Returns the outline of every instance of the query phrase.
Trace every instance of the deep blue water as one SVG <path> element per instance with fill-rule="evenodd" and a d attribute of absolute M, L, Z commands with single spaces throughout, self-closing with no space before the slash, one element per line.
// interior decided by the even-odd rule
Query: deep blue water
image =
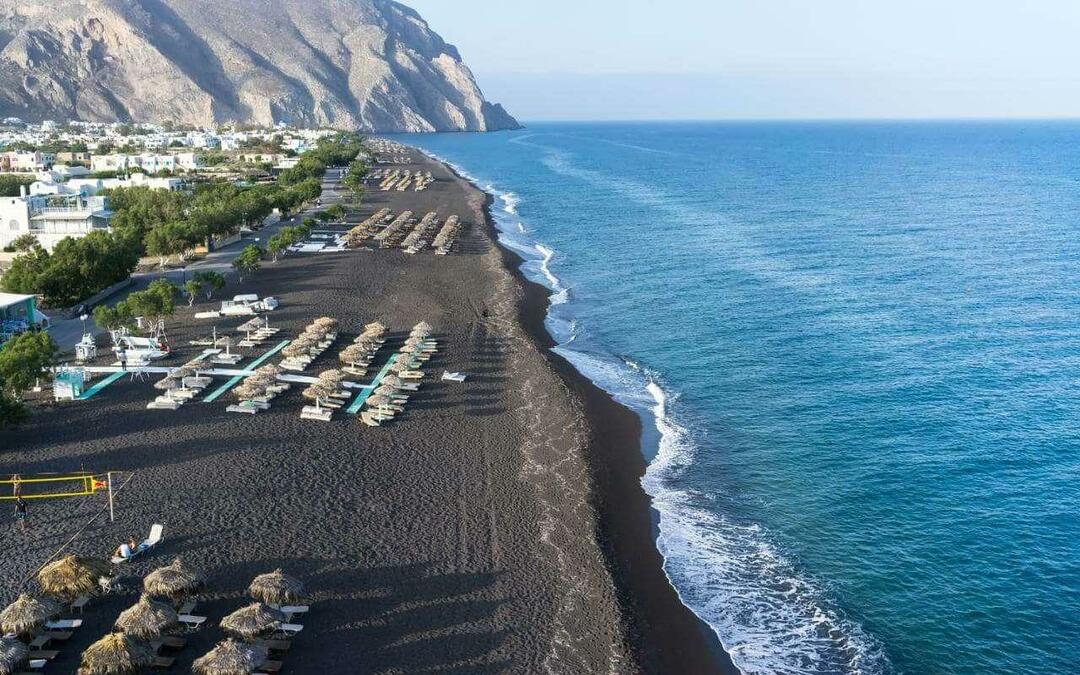
<path fill-rule="evenodd" d="M 1080 641 L 1080 123 L 537 124 L 523 131 L 497 134 L 413 136 L 402 138 L 456 164 L 494 194 L 504 242 L 525 254 L 527 271 L 557 292 L 549 326 L 577 367 L 645 416 L 650 469 L 645 484 L 660 513 L 660 542 L 669 575 L 686 603 L 710 624 L 746 673 L 1076 673 Z"/>

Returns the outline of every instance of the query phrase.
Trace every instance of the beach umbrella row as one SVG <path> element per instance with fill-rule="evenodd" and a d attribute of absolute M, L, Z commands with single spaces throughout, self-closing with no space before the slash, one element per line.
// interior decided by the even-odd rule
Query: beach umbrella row
<path fill-rule="evenodd" d="M 464 226 L 456 215 L 451 215 L 445 222 L 433 241 L 433 247 L 444 252 L 448 252 L 453 245 Z"/>
<path fill-rule="evenodd" d="M 355 227 L 349 230 L 346 236 L 349 246 L 357 246 L 361 241 L 370 237 L 375 233 L 379 225 L 381 225 L 392 212 L 387 208 L 383 208 Z"/>

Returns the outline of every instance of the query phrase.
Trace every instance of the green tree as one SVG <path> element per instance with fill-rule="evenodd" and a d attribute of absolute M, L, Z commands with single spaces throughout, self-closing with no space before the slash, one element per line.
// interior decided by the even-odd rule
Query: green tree
<path fill-rule="evenodd" d="M 188 296 L 188 307 L 193 306 L 194 303 L 197 296 L 203 289 L 203 282 L 197 278 L 193 278 L 186 281 L 183 287 L 184 291 Z"/>
<path fill-rule="evenodd" d="M 29 417 L 29 412 L 26 406 L 20 401 L 7 394 L 3 387 L 3 382 L 0 380 L 0 429 L 24 422 Z"/>
<path fill-rule="evenodd" d="M 151 326 L 156 325 L 160 319 L 173 314 L 175 310 L 174 299 L 178 289 L 165 279 L 159 279 L 150 283 L 146 290 L 131 293 L 123 303 L 127 311 L 136 316 L 143 316 Z"/>
<path fill-rule="evenodd" d="M 49 263 L 50 256 L 35 240 L 32 248 L 21 255 L 15 257 L 8 269 L 0 279 L 0 285 L 5 291 L 23 294 L 37 294 L 40 290 L 40 280 Z"/>
<path fill-rule="evenodd" d="M 283 236 L 283 232 L 280 232 L 270 237 L 267 243 L 267 250 L 272 257 L 273 262 L 277 262 L 280 255 L 291 245 L 286 236 Z"/>
<path fill-rule="evenodd" d="M 134 331 L 136 325 L 133 316 L 125 303 L 121 302 L 114 306 L 99 305 L 93 309 L 92 316 L 95 324 L 99 327 L 112 332 L 121 328 L 126 328 L 130 331 Z"/>
<path fill-rule="evenodd" d="M 264 251 L 255 244 L 251 244 L 244 248 L 240 253 L 233 261 L 232 266 L 237 271 L 241 284 L 245 276 L 249 276 L 257 271 L 260 267 Z"/>
<path fill-rule="evenodd" d="M 0 197 L 14 197 L 19 196 L 22 187 L 27 187 L 36 180 L 36 177 L 30 176 L 22 176 L 10 174 L 0 175 Z"/>
<path fill-rule="evenodd" d="M 208 271 L 206 272 L 197 272 L 194 276 L 195 279 L 202 283 L 208 300 L 212 299 L 213 294 L 223 288 L 226 283 L 225 277 L 221 274 L 215 271 Z"/>
<path fill-rule="evenodd" d="M 58 350 L 51 336 L 44 332 L 28 332 L 17 335 L 6 341 L 0 348 L 0 378 L 7 394 L 16 400 L 20 400 L 23 393 L 32 387 L 39 378 L 50 377 L 47 369 L 54 364 Z"/>

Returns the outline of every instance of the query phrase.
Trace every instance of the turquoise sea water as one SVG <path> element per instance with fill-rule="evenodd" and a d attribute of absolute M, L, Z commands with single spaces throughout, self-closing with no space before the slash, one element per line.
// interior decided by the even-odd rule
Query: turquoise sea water
<path fill-rule="evenodd" d="M 652 463 L 644 485 L 655 499 L 667 572 L 687 605 L 709 623 L 746 673 L 1076 673 L 1080 634 L 1080 125 L 1068 123 L 699 124 L 537 124 L 513 133 L 402 137 L 457 166 L 498 197 L 495 207 L 504 241 L 527 258 L 526 272 L 555 291 L 549 324 L 562 354 L 646 419 L 646 450 Z"/>

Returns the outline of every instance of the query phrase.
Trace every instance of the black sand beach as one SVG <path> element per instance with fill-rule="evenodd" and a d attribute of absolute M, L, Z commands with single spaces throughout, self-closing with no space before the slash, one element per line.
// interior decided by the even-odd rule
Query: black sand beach
<path fill-rule="evenodd" d="M 342 336 L 307 372 L 337 367 L 336 353 L 369 321 L 382 320 L 399 342 L 412 325 L 424 319 L 434 326 L 441 348 L 405 414 L 390 425 L 370 429 L 342 411 L 329 423 L 300 420 L 300 386 L 275 401 L 271 410 L 254 416 L 228 414 L 229 394 L 210 405 L 197 400 L 174 412 L 144 409 L 157 393 L 151 382 L 119 381 L 89 402 L 42 405 L 27 425 L 0 433 L 0 474 L 109 470 L 135 473 L 118 499 L 116 524 L 100 516 L 102 497 L 32 503 L 27 534 L 15 531 L 10 515 L 3 519 L 3 603 L 13 599 L 28 576 L 69 540 L 68 552 L 105 557 L 127 535 L 143 536 L 153 522 L 165 523 L 166 539 L 152 554 L 121 569 L 133 589 L 142 575 L 176 557 L 208 573 L 209 589 L 196 612 L 211 619 L 176 656 L 178 673 L 222 637 L 216 621 L 241 605 L 250 578 L 278 567 L 303 579 L 311 593 L 311 611 L 285 660 L 284 673 L 735 672 L 729 660 L 669 586 L 654 545 L 650 509 L 641 485 L 640 420 L 546 349 L 552 344 L 543 326 L 548 299 L 546 290 L 521 278 L 516 256 L 496 246 L 485 194 L 417 152 L 414 159 L 439 180 L 425 192 L 370 192 L 354 222 L 379 208 L 458 215 L 472 225 L 453 256 L 381 251 L 289 255 L 241 284 L 232 279 L 221 297 L 243 292 L 279 297 L 282 306 L 269 317 L 285 340 L 323 314 L 341 320 Z M 134 592 L 94 599 L 81 617 L 86 622 L 46 672 L 74 672 L 82 649 L 109 630 L 118 613 L 138 598 Z M 198 352 L 188 341 L 209 334 L 213 321 L 194 321 L 191 313 L 217 307 L 217 298 L 180 311 L 169 322 L 169 338 L 179 354 L 164 363 L 177 366 Z M 444 369 L 470 375 L 462 385 L 437 381 Z M 235 328 L 243 319 L 217 320 L 219 330 Z"/>

